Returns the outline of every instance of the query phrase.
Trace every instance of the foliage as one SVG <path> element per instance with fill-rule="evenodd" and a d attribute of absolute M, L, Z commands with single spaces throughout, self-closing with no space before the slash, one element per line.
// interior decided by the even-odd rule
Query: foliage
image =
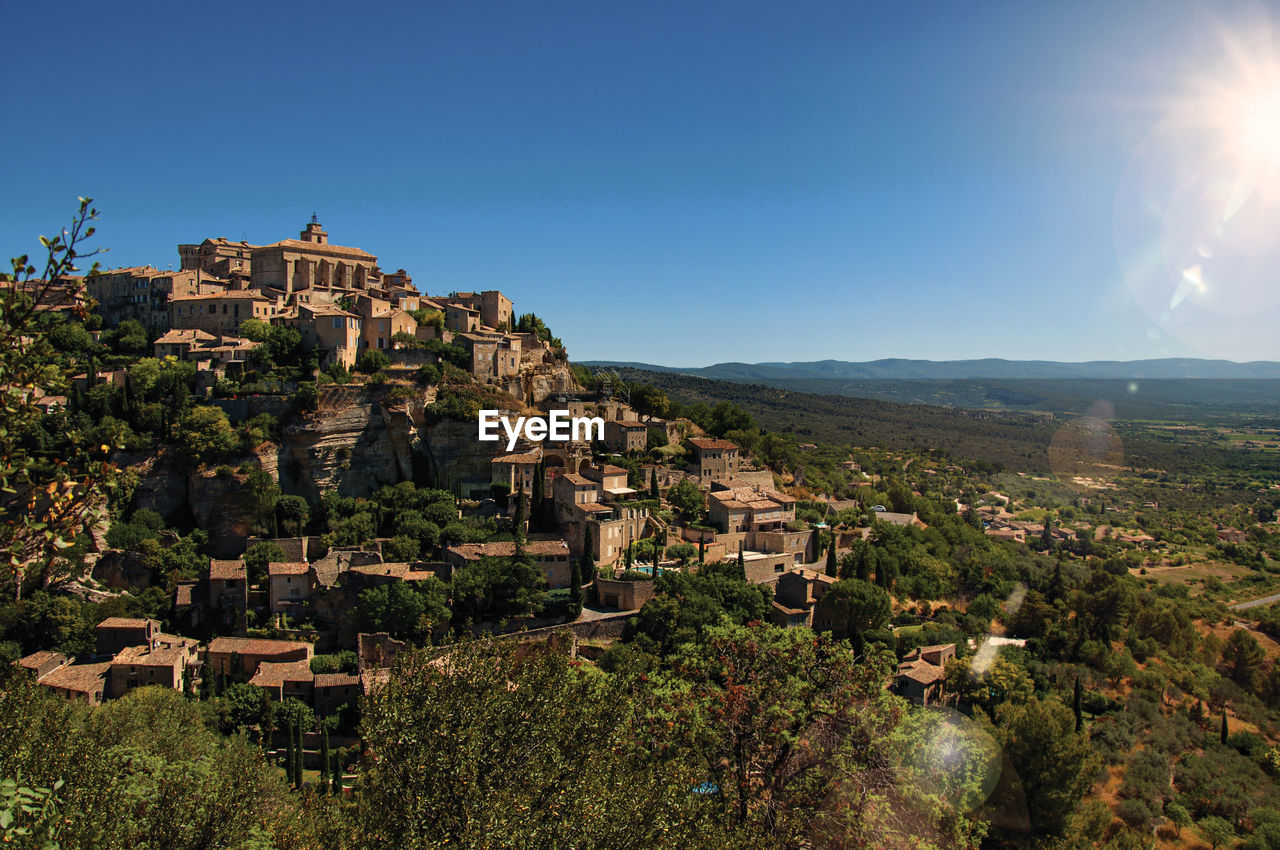
<path fill-rule="evenodd" d="M 71 278 L 77 262 L 98 252 L 83 252 L 83 242 L 94 235 L 93 221 L 99 213 L 83 197 L 70 225 L 53 238 L 39 237 L 45 253 L 41 271 L 24 255 L 12 259 L 12 272 L 0 275 L 0 487 L 0 559 L 4 567 L 3 581 L 13 585 L 11 596 L 20 596 L 24 575 L 33 563 L 47 562 L 105 513 L 105 495 L 113 470 L 105 458 L 112 445 L 86 444 L 73 432 L 62 435 L 65 443 L 56 450 L 33 447 L 23 440 L 42 416 L 37 403 L 44 396 L 66 395 L 73 366 L 58 362 L 50 335 L 60 318 L 41 309 L 62 299 L 76 315 L 84 316 L 82 283 Z M 96 262 L 89 273 L 97 273 Z"/>
<path fill-rule="evenodd" d="M 435 628 L 448 624 L 450 617 L 445 584 L 434 577 L 411 582 L 399 581 L 386 583 L 361 591 L 351 618 L 358 632 L 388 632 L 396 639 L 422 642 Z"/>

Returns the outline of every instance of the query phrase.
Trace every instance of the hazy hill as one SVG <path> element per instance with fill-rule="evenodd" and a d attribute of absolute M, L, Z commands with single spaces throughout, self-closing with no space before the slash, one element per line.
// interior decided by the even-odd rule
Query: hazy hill
<path fill-rule="evenodd" d="M 704 367 L 669 367 L 650 364 L 603 361 L 590 361 L 584 365 L 624 367 L 698 375 L 722 380 L 764 382 L 775 380 L 838 380 L 861 379 L 890 380 L 1069 379 L 1280 379 L 1280 362 L 1262 361 L 1238 363 L 1232 361 L 1180 358 L 1121 361 L 1060 362 L 1052 361 L 1016 361 L 992 358 L 971 360 L 939 361 L 891 358 L 865 362 L 830 360 L 804 362 L 722 363 Z"/>

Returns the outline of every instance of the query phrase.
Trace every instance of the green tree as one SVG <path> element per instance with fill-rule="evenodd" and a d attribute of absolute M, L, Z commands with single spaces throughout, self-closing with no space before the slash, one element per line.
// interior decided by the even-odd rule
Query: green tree
<path fill-rule="evenodd" d="M 1082 694 L 1082 688 L 1079 676 L 1076 676 L 1073 688 L 1073 711 L 1075 719 L 1075 731 L 1078 733 L 1082 731 L 1083 727 Z"/>
<path fill-rule="evenodd" d="M 40 270 L 25 254 L 11 259 L 11 272 L 0 274 L 0 406 L 0 488 L 6 495 L 0 505 L 0 563 L 5 568 L 1 579 L 14 599 L 21 598 L 24 577 L 34 568 L 41 569 L 105 514 L 105 490 L 115 470 L 106 460 L 110 446 L 84 444 L 75 429 L 63 434 L 65 441 L 57 447 L 41 447 L 26 441 L 43 415 L 38 403 L 42 396 L 68 395 L 72 367 L 60 363 L 49 337 L 58 320 L 43 308 L 66 301 L 81 318 L 85 315 L 83 282 L 74 276 L 79 262 L 98 253 L 84 250 L 84 243 L 94 235 L 93 221 L 99 216 L 90 199 L 82 198 L 70 225 L 53 238 L 40 237 L 44 257 Z M 95 262 L 88 274 L 96 274 L 98 267 Z"/>
<path fill-rule="evenodd" d="M 1180 840 L 1183 829 L 1191 825 L 1193 821 L 1190 813 L 1185 806 L 1177 802 L 1170 802 L 1165 807 L 1165 813 L 1175 828 L 1176 832 L 1176 837 Z"/>
<path fill-rule="evenodd" d="M 272 541 L 260 541 L 250 546 L 244 556 L 244 560 L 249 583 L 253 585 L 260 584 L 267 579 L 269 563 L 286 561 L 286 553 L 280 545 Z"/>
<path fill-rule="evenodd" d="M 1257 673 L 1265 659 L 1265 653 L 1255 638 L 1246 629 L 1235 629 L 1227 639 L 1222 652 L 1222 660 L 1231 679 L 1245 688 L 1252 688 Z"/>
<path fill-rule="evenodd" d="M 236 437 L 226 414 L 221 408 L 210 406 L 195 406 L 182 416 L 178 425 L 177 444 L 187 462 L 194 466 L 214 463 L 231 455 L 237 447 Z"/>
<path fill-rule="evenodd" d="M 330 768 L 331 758 L 328 723 L 321 723 L 320 765 L 319 771 L 320 789 L 322 793 L 328 792 L 330 784 Z"/>
<path fill-rule="evenodd" d="M 292 536 L 299 536 L 303 534 L 310 517 L 310 507 L 307 501 L 299 496 L 289 494 L 279 495 L 275 507 L 276 513 L 282 533 Z"/>
<path fill-rule="evenodd" d="M 1223 818 L 1211 815 L 1199 820 L 1196 825 L 1204 839 L 1209 842 L 1211 850 L 1215 850 L 1232 842 L 1235 836 L 1235 830 L 1231 823 Z"/>
<path fill-rule="evenodd" d="M 857 800 L 885 780 L 881 767 L 889 757 L 882 748 L 899 717 L 900 706 L 883 688 L 891 658 L 882 653 L 860 661 L 827 639 L 806 632 L 758 625 L 710 627 L 703 642 L 685 644 L 674 656 L 669 688 L 683 694 L 688 713 L 680 723 L 692 733 L 696 753 L 721 793 L 712 799 L 720 818 L 756 837 L 757 846 L 800 847 L 811 841 L 824 846 L 838 835 L 840 846 L 898 846 L 877 833 L 885 825 L 868 816 Z"/>
<path fill-rule="evenodd" d="M 268 535 L 273 531 L 276 505 L 281 496 L 281 490 L 273 477 L 264 470 L 258 469 L 248 474 L 242 490 L 246 507 L 255 521 L 257 529 Z"/>
<path fill-rule="evenodd" d="M 836 544 L 834 535 L 832 535 L 827 552 L 825 575 L 834 578 L 838 576 L 838 562 L 836 552 Z"/>
<path fill-rule="evenodd" d="M 679 511 L 681 518 L 687 521 L 695 521 L 701 516 L 705 502 L 704 495 L 692 478 L 685 478 L 668 490 L 667 500 L 670 505 Z"/>
<path fill-rule="evenodd" d="M 589 524 L 585 527 L 583 549 L 580 561 L 580 575 L 583 583 L 589 583 L 594 581 L 596 574 L 594 554 L 596 544 L 594 527 Z"/>
<path fill-rule="evenodd" d="M 390 359 L 387 354 L 375 349 L 368 349 L 361 354 L 355 365 L 355 370 L 365 374 L 371 375 L 381 371 L 390 365 Z"/>
<path fill-rule="evenodd" d="M 645 707 L 623 681 L 573 664 L 565 651 L 538 647 L 516 664 L 511 642 L 475 641 L 455 645 L 446 675 L 424 655 L 403 655 L 389 682 L 364 701 L 362 733 L 377 759 L 365 765 L 354 810 L 355 827 L 368 847 L 426 848 L 443 846 L 598 847 L 704 846 L 717 829 L 689 789 L 706 780 L 700 766 L 675 758 L 655 758 L 650 754 L 667 739 L 665 724 L 650 723 Z"/>
<path fill-rule="evenodd" d="M 399 640 L 423 641 L 435 628 L 445 626 L 450 620 L 446 586 L 438 579 L 429 578 L 412 582 L 396 581 L 361 590 L 351 619 L 358 630 L 364 632 L 387 632 Z"/>
<path fill-rule="evenodd" d="M 1054 837 L 1062 832 L 1070 816 L 1088 790 L 1100 765 L 1100 761 L 1083 736 L 1075 733 L 1072 711 L 1056 699 L 1039 699 L 1033 697 L 1025 701 L 1004 703 L 995 710 L 994 721 L 988 730 L 1008 758 L 1022 784 L 1032 835 L 1038 837 Z"/>
<path fill-rule="evenodd" d="M 834 618 L 844 624 L 845 633 L 853 639 L 855 647 L 860 651 L 866 632 L 883 627 L 891 617 L 891 607 L 888 594 L 881 588 L 859 579 L 845 579 L 833 583 L 824 595 L 821 604 L 829 610 Z"/>

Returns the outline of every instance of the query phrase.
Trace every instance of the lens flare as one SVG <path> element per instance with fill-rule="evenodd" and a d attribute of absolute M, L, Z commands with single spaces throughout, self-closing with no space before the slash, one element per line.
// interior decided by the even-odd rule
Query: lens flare
<path fill-rule="evenodd" d="M 1246 359 L 1273 356 L 1275 323 L 1280 317 L 1280 287 L 1275 286 L 1275 269 L 1280 266 L 1280 114 L 1280 66 L 1272 45 L 1269 21 L 1247 27 L 1248 39 L 1222 28 L 1212 34 L 1223 60 L 1199 79 L 1188 81 L 1185 94 L 1171 103 L 1164 116 L 1134 150 L 1118 188 L 1115 213 L 1115 240 L 1122 273 L 1132 296 L 1161 331 L 1206 356 Z"/>

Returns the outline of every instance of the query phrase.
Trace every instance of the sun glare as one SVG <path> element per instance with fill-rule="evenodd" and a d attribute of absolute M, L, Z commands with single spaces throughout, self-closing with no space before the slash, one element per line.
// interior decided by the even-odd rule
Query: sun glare
<path fill-rule="evenodd" d="M 1238 135 L 1237 142 L 1242 153 L 1272 167 L 1280 163 L 1280 91 L 1268 91 L 1243 98 L 1239 108 L 1236 131 Z"/>

